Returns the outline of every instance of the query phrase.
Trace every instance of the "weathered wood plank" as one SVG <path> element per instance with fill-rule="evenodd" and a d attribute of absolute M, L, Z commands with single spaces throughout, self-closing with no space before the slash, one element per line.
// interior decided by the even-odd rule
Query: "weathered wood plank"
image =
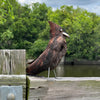
<path fill-rule="evenodd" d="M 0 50 L 0 74 L 21 74 L 19 75 L 24 74 L 27 72 L 25 71 L 26 65 L 26 56 L 25 58 L 26 54 L 25 56 L 25 50 L 21 49 L 23 50 L 17 50 L 15 49 L 11 50 L 8 49 L 4 50 Z"/>
<path fill-rule="evenodd" d="M 17 75 L 22 74 L 26 74 L 26 69 L 25 71 L 26 67 L 26 54 L 25 50 L 11 50 L 11 73 L 14 74 L 19 74 Z"/>
<path fill-rule="evenodd" d="M 61 77 L 57 79 L 51 78 L 49 80 L 46 78 L 29 77 L 29 78 L 31 82 L 30 87 L 30 91 L 29 100 L 36 100 L 40 99 L 45 100 L 100 100 L 100 77 L 62 77 L 61 79 Z M 43 88 L 38 88 L 41 87 Z M 36 92 L 37 91 L 39 92 Z"/>
<path fill-rule="evenodd" d="M 22 86 L 1 86 L 0 89 L 0 100 L 16 100 L 14 99 L 19 100 L 23 100 L 23 90 Z M 13 97 L 12 99 L 7 99 L 10 98 Z"/>
<path fill-rule="evenodd" d="M 10 72 L 10 51 L 8 50 L 0 50 L 0 74 L 9 74 Z"/>
<path fill-rule="evenodd" d="M 49 79 L 44 77 L 38 77 L 28 76 L 31 82 L 32 80 L 32 82 L 39 81 L 87 81 L 91 80 L 100 81 L 100 77 L 56 77 L 58 78 L 50 77 Z"/>
<path fill-rule="evenodd" d="M 25 99 L 26 97 L 26 75 L 0 75 L 0 86 L 22 86 L 23 88 L 23 96 L 24 100 L 27 100 Z"/>
<path fill-rule="evenodd" d="M 16 49 L 11 50 L 5 49 L 7 50 L 0 50 L 0 74 L 3 74 L 1 75 L 0 76 L 0 86 L 22 86 L 23 88 L 23 97 L 24 99 L 22 100 L 26 100 L 26 70 L 25 72 L 26 66 L 26 61 L 25 52 L 26 54 L 25 50 L 14 50 Z"/>

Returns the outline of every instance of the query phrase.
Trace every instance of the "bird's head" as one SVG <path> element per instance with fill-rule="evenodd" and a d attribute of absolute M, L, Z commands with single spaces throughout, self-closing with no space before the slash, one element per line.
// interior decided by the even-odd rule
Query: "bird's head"
<path fill-rule="evenodd" d="M 52 38 L 59 35 L 64 35 L 64 36 L 69 38 L 70 36 L 66 33 L 64 32 L 62 28 L 58 25 L 50 21 L 48 21 L 50 25 L 50 29 L 51 37 Z"/>

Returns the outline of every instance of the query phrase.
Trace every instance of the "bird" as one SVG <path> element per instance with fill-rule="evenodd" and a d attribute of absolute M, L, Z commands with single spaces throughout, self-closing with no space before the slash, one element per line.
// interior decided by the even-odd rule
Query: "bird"
<path fill-rule="evenodd" d="M 35 76 L 40 73 L 44 71 L 48 70 L 48 79 L 50 75 L 50 70 L 53 70 L 54 71 L 55 79 L 56 77 L 56 73 L 54 69 L 57 67 L 60 62 L 62 58 L 66 53 L 67 49 L 66 38 L 67 37 L 69 38 L 70 36 L 65 32 L 63 30 L 60 26 L 55 23 L 51 21 L 48 21 L 48 22 L 50 26 L 50 39 L 48 44 L 46 48 L 43 52 L 36 60 L 31 62 L 30 65 L 26 68 L 26 72 L 28 76 L 29 75 Z"/>

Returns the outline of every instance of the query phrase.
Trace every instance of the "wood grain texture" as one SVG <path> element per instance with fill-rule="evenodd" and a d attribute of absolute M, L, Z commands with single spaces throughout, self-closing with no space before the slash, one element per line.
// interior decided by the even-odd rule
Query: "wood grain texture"
<path fill-rule="evenodd" d="M 16 50 L 12 50 L 6 49 L 8 50 L 4 49 L 6 50 L 0 50 L 0 74 L 20 74 L 20 75 L 22 74 L 26 74 L 26 70 L 25 72 L 26 66 L 26 57 L 24 56 L 26 56 L 25 52 L 26 54 L 25 50 L 18 50 L 14 49 Z"/>
<path fill-rule="evenodd" d="M 30 87 L 30 91 L 29 100 L 39 100 L 37 99 L 44 100 L 100 100 L 100 77 L 59 77 L 58 79 L 50 78 L 49 80 L 46 78 L 30 77 L 29 78 L 31 82 Z M 36 91 L 38 91 L 36 95 L 35 96 Z M 39 88 L 40 87 L 42 88 Z"/>
<path fill-rule="evenodd" d="M 27 100 L 25 99 L 26 97 L 26 75 L 0 75 L 0 86 L 22 86 L 23 90 L 23 97 L 24 99 L 22 100 Z"/>

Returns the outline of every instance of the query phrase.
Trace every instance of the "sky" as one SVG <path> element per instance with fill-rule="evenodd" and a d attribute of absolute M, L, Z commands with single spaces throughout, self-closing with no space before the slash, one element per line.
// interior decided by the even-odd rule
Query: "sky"
<path fill-rule="evenodd" d="M 17 1 L 23 5 L 24 4 L 29 4 L 38 2 L 41 3 L 45 3 L 48 7 L 52 7 L 54 11 L 55 9 L 56 11 L 56 9 L 61 7 L 62 5 L 66 5 L 71 6 L 71 5 L 75 8 L 77 8 L 77 6 L 81 8 L 83 8 L 89 11 L 89 12 L 93 12 L 97 14 L 98 15 L 100 15 L 100 0 L 19 0 Z"/>

